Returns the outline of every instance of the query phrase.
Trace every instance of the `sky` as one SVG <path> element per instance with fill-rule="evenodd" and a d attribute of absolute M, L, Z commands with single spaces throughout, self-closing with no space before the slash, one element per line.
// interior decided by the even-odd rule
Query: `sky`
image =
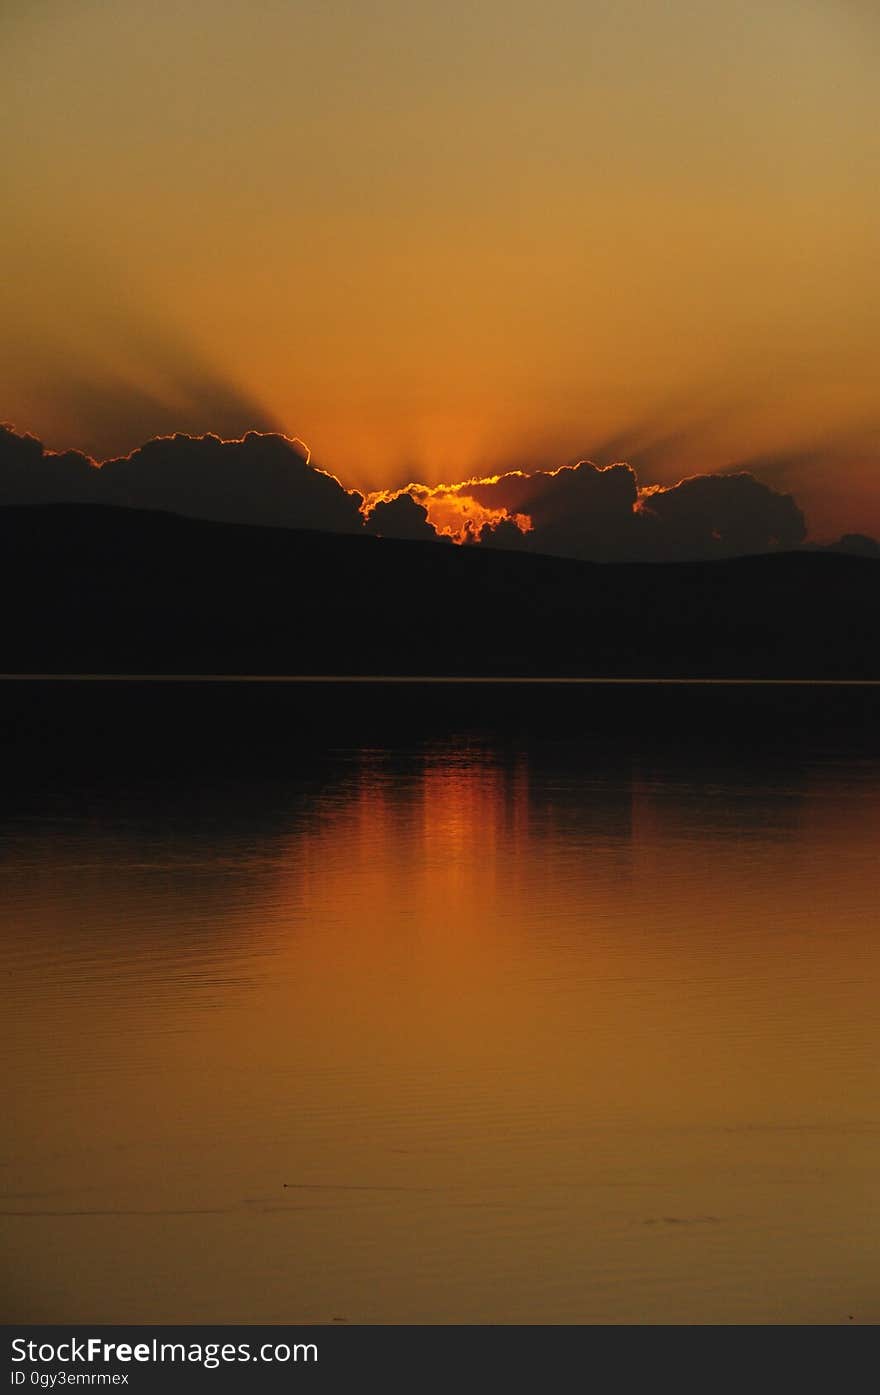
<path fill-rule="evenodd" d="M 880 18 L 869 0 L 352 0 L 1 0 L 0 15 L 4 119 L 0 125 L 6 211 L 1 227 L 0 416 L 58 449 L 74 447 L 104 460 L 163 432 L 278 430 L 307 442 L 314 460 L 360 491 L 473 479 L 513 469 L 546 470 L 582 459 L 632 462 L 644 486 L 736 467 L 796 496 L 814 537 L 880 530 L 880 98 L 876 81 Z"/>

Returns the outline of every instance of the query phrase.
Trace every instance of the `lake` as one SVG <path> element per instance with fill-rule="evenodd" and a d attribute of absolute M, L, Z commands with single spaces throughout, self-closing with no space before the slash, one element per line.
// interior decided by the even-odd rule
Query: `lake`
<path fill-rule="evenodd" d="M 9 1323 L 860 1323 L 880 1321 L 878 990 L 880 983 L 880 688 L 807 686 L 152 683 L 0 683 L 5 778 L 0 796 L 0 866 L 4 1140 L 0 1146 L 2 1317 Z"/>

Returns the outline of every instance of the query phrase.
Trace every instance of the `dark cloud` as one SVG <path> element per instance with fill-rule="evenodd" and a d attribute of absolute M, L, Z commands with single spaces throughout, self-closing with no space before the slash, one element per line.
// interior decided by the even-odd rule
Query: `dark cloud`
<path fill-rule="evenodd" d="M 825 550 L 847 553 L 851 555 L 868 557 L 880 559 L 880 542 L 867 535 L 856 533 L 849 533 L 842 536 L 837 542 L 829 544 Z"/>
<path fill-rule="evenodd" d="M 469 495 L 485 505 L 514 511 L 531 519 L 532 528 L 521 540 L 532 551 L 596 561 L 677 560 L 738 555 L 797 547 L 806 537 L 804 518 L 791 495 L 779 493 L 749 474 L 695 476 L 670 487 L 639 492 L 637 477 L 629 465 L 619 464 L 602 468 L 585 462 L 553 472 L 503 476 L 497 481 L 466 487 Z M 493 528 L 479 541 L 499 546 L 505 543 Z"/>
<path fill-rule="evenodd" d="M 611 562 L 632 552 L 636 525 L 633 513 L 639 493 L 635 472 L 627 465 L 598 466 L 587 460 L 560 467 L 556 470 L 516 471 L 453 485 L 406 485 L 427 508 L 429 516 L 461 540 L 497 548 L 523 544 L 505 525 L 512 523 L 527 536 L 527 546 L 533 552 L 547 552 L 558 557 L 591 558 Z"/>
<path fill-rule="evenodd" d="M 608 560 L 629 554 L 633 549 L 635 528 L 633 511 L 638 494 L 635 472 L 627 465 L 621 463 L 602 468 L 585 461 L 550 472 L 539 471 L 532 474 L 513 472 L 494 480 L 461 487 L 468 496 L 485 507 L 526 516 L 532 523 L 527 542 L 531 550 L 569 557 Z"/>
<path fill-rule="evenodd" d="M 0 503 L 93 502 L 169 511 L 204 519 L 340 532 L 368 531 L 381 536 L 418 540 L 457 539 L 476 546 L 516 549 L 593 561 L 660 561 L 706 559 L 797 548 L 805 541 L 805 517 L 790 494 L 780 492 L 746 472 L 694 476 L 671 486 L 640 490 L 635 472 L 626 463 L 600 467 L 585 461 L 553 471 L 521 472 L 449 486 L 413 486 L 393 497 L 372 498 L 364 521 L 362 496 L 312 464 L 303 444 L 278 434 L 247 433 L 242 439 L 224 440 L 214 435 L 161 437 L 98 468 L 82 453 L 48 453 L 37 439 L 0 429 Z M 847 550 L 871 552 L 873 541 L 853 534 L 839 545 Z"/>
<path fill-rule="evenodd" d="M 366 517 L 366 527 L 370 532 L 380 536 L 414 540 L 437 540 L 437 532 L 429 522 L 427 508 L 405 493 L 388 500 L 380 500 L 370 509 Z"/>
<path fill-rule="evenodd" d="M 655 555 L 663 559 L 731 556 L 796 548 L 807 537 L 804 517 L 791 495 L 778 492 L 746 472 L 727 475 L 703 475 L 691 477 L 669 488 L 652 491 L 643 496 L 640 507 L 642 530 L 641 543 L 648 556 Z"/>
<path fill-rule="evenodd" d="M 312 466 L 303 445 L 278 434 L 247 433 L 242 440 L 223 440 L 213 435 L 198 437 L 179 435 L 151 440 L 128 456 L 106 462 L 100 470 L 105 501 L 130 507 L 162 509 L 211 520 L 346 532 L 360 531 L 362 495 L 345 490 L 336 478 Z"/>
<path fill-rule="evenodd" d="M 552 471 L 514 472 L 452 486 L 408 486 L 427 508 L 430 519 L 464 541 L 484 546 L 526 548 L 531 551 L 591 561 L 623 561 L 699 559 L 790 549 L 799 546 L 807 535 L 803 514 L 790 494 L 782 493 L 746 472 L 695 476 L 668 487 L 641 488 L 632 466 L 620 463 L 603 467 L 584 461 Z"/>
<path fill-rule="evenodd" d="M 89 458 L 75 451 L 56 453 L 46 451 L 42 443 L 31 435 L 18 435 L 10 425 L 0 425 L 0 503 L 13 505 L 58 502 L 94 502 L 100 499 L 100 473 Z"/>
<path fill-rule="evenodd" d="M 492 547 L 508 550 L 524 550 L 528 545 L 528 535 L 511 519 L 503 518 L 495 522 L 485 522 L 475 537 L 469 530 L 468 540 L 487 547 Z"/>
<path fill-rule="evenodd" d="M 222 440 L 216 436 L 191 437 L 184 435 L 153 439 L 127 456 L 110 461 L 98 468 L 84 455 L 72 451 L 62 455 L 45 451 L 40 442 L 4 427 L 0 433 L 0 503 L 91 502 L 164 510 L 211 520 L 357 533 L 362 526 L 360 493 L 345 490 L 336 478 L 310 465 L 306 447 L 281 435 L 249 433 L 240 440 Z"/>

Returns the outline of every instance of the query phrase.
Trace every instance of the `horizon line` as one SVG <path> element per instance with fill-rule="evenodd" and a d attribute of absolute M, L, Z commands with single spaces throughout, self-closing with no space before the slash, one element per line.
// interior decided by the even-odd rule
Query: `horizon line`
<path fill-rule="evenodd" d="M 301 684 L 395 684 L 470 685 L 675 686 L 769 686 L 880 687 L 880 679 L 778 678 L 601 677 L 563 676 L 398 675 L 319 674 L 297 675 L 271 674 L 67 673 L 14 673 L 0 673 L 0 682 L 100 682 Z"/>

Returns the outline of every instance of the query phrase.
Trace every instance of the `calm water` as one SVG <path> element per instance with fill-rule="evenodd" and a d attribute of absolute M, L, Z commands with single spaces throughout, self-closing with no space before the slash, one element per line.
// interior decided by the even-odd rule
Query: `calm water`
<path fill-rule="evenodd" d="M 609 695 L 372 693 L 161 690 L 33 684 L 3 696 L 8 776 L 0 805 L 2 929 L 2 1315 L 7 1321 L 134 1322 L 842 1322 L 880 1321 L 878 1033 L 880 798 L 876 691 L 799 700 L 780 692 Z"/>

